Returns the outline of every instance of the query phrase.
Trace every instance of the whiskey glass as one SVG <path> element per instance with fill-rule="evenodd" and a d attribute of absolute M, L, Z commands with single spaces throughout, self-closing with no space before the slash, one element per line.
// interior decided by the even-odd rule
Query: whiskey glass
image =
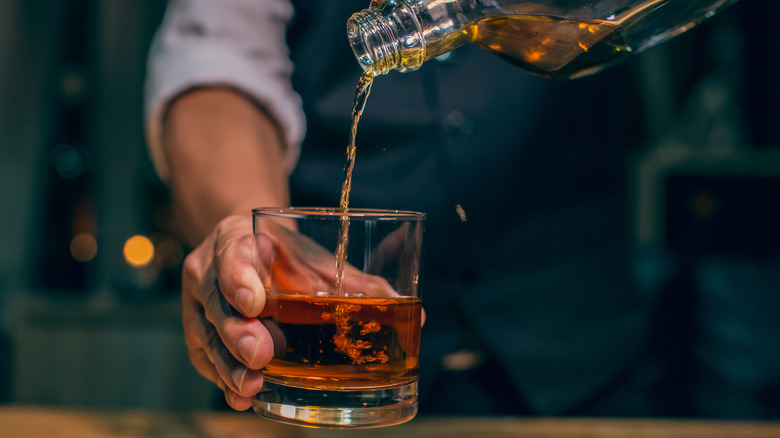
<path fill-rule="evenodd" d="M 274 347 L 273 359 L 264 369 L 264 388 L 253 398 L 253 408 L 259 416 L 286 423 L 310 427 L 365 428 L 395 425 L 409 420 L 416 415 L 419 344 L 422 315 L 420 292 L 424 213 L 373 209 L 301 208 L 259 208 L 253 210 L 253 222 L 258 258 L 258 268 L 266 290 L 266 305 L 259 317 L 272 336 Z"/>

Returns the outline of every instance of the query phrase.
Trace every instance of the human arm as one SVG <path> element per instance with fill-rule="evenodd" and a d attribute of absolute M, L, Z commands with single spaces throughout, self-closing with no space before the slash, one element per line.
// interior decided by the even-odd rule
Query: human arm
<path fill-rule="evenodd" d="M 222 87 L 196 89 L 180 97 L 172 104 L 164 123 L 163 134 L 164 150 L 169 167 L 168 182 L 176 207 L 185 219 L 182 223 L 184 236 L 193 246 L 203 241 L 221 219 L 231 215 L 249 216 L 252 208 L 263 206 L 289 206 L 288 177 L 282 166 L 284 146 L 276 126 L 266 114 L 238 92 Z"/>
<path fill-rule="evenodd" d="M 182 275 L 182 296 L 184 333 L 192 363 L 199 372 L 222 388 L 229 404 L 240 411 L 250 407 L 250 397 L 259 390 L 262 378 L 259 370 L 270 360 L 272 344 L 267 332 L 256 318 L 263 306 L 265 296 L 255 257 L 250 212 L 253 207 L 289 205 L 287 178 L 295 162 L 304 124 L 300 100 L 292 90 L 289 78 L 292 68 L 284 41 L 286 24 L 293 13 L 289 3 L 283 0 L 252 1 L 242 0 L 173 0 L 169 4 L 164 21 L 151 47 L 146 92 L 146 125 L 150 154 L 158 172 L 170 187 L 172 199 L 180 214 L 182 235 L 195 249 L 186 258 Z"/>
<path fill-rule="evenodd" d="M 297 155 L 297 143 L 302 136 L 301 105 L 291 89 L 286 52 L 280 48 L 278 35 L 269 37 L 252 33 L 256 29 L 285 31 L 277 15 L 253 14 L 271 7 L 281 1 L 227 0 L 217 2 L 198 0 L 172 2 L 174 14 L 168 17 L 152 51 L 147 110 L 150 151 L 159 173 L 170 185 L 173 201 L 181 213 L 183 234 L 195 249 L 185 260 L 182 278 L 183 325 L 190 357 L 197 370 L 222 388 L 229 404 L 240 411 L 248 408 L 262 384 L 261 368 L 272 358 L 274 344 L 268 332 L 256 319 L 265 304 L 265 290 L 274 286 L 263 260 L 286 258 L 285 271 L 276 270 L 274 278 L 288 284 L 303 281 L 332 284 L 335 278 L 333 254 L 315 250 L 297 235 L 278 227 L 267 227 L 255 246 L 250 211 L 255 206 L 289 206 L 287 178 Z M 360 289 L 392 294 L 387 283 L 361 276 Z M 212 21 L 212 14 L 220 12 L 229 4 L 241 11 L 230 19 Z M 261 47 L 246 47 L 245 39 L 262 42 Z M 247 17 L 254 17 L 266 24 L 247 23 Z"/>
<path fill-rule="evenodd" d="M 264 304 L 264 290 L 256 266 L 250 212 L 256 206 L 283 206 L 289 204 L 287 176 L 280 165 L 284 151 L 278 131 L 268 117 L 251 102 L 234 91 L 221 88 L 204 88 L 187 93 L 175 101 L 170 109 L 163 128 L 163 144 L 169 166 L 168 181 L 174 202 L 182 217 L 183 234 L 195 248 L 186 258 L 182 276 L 183 323 L 190 359 L 197 370 L 223 390 L 227 401 L 234 409 L 243 410 L 251 406 L 250 398 L 262 387 L 262 374 L 258 371 L 272 358 L 271 336 L 256 318 Z M 241 313 L 236 314 L 226 303 Z M 216 277 L 220 288 L 214 287 Z"/>
<path fill-rule="evenodd" d="M 284 206 L 288 203 L 287 178 L 278 164 L 284 151 L 274 126 L 253 104 L 231 90 L 217 89 L 201 89 L 187 94 L 173 104 L 164 126 L 164 145 L 170 164 L 169 183 L 174 194 L 173 198 L 185 218 L 185 230 L 197 247 L 185 260 L 182 279 L 183 322 L 190 359 L 200 373 L 214 382 L 225 392 L 226 399 L 233 408 L 243 410 L 251 407 L 251 397 L 262 388 L 262 374 L 259 370 L 272 359 L 275 345 L 267 327 L 256 318 L 264 307 L 266 288 L 325 291 L 334 288 L 335 271 L 334 254 L 307 238 L 291 230 L 289 224 L 264 222 L 258 225 L 258 244 L 255 248 L 252 221 L 246 212 L 260 205 Z M 364 275 L 352 266 L 345 266 L 344 290 L 356 290 L 375 296 L 391 296 L 396 294 L 386 281 L 378 277 Z M 270 258 L 279 261 L 273 267 L 268 265 Z"/>

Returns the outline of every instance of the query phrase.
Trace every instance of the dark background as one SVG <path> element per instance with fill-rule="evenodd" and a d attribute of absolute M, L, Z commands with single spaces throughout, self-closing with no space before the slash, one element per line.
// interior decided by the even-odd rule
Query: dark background
<path fill-rule="evenodd" d="M 193 370 L 186 356 L 179 319 L 179 271 L 185 248 L 178 240 L 176 215 L 171 209 L 164 185 L 157 178 L 146 154 L 142 117 L 143 82 L 148 45 L 164 11 L 165 2 L 149 0 L 0 0 L 0 402 L 44 403 L 104 407 L 200 408 L 218 405 L 219 394 Z M 758 269 L 733 270 L 735 282 L 741 273 L 769 272 L 778 265 L 780 161 L 777 151 L 780 141 L 780 37 L 772 20 L 780 15 L 779 3 L 744 0 L 684 36 L 631 60 L 640 76 L 651 139 L 626 170 L 634 186 L 631 229 L 645 278 L 668 282 L 668 324 L 659 332 L 688 358 L 680 368 L 680 379 L 696 374 L 699 353 L 689 342 L 698 326 L 707 326 L 731 301 L 702 301 L 700 293 L 718 274 L 747 262 Z M 779 302 L 780 284 L 775 277 L 756 286 L 760 297 L 741 296 L 758 306 L 734 309 L 733 317 L 756 321 L 771 317 L 760 312 Z M 157 246 L 157 257 L 144 267 L 131 267 L 121 254 L 124 243 L 133 235 L 148 236 Z M 71 253 L 72 238 L 83 233 L 95 237 L 98 252 L 87 261 L 78 261 Z M 777 325 L 769 324 L 749 339 L 772 334 Z M 769 393 L 766 400 L 777 401 L 777 393 Z"/>

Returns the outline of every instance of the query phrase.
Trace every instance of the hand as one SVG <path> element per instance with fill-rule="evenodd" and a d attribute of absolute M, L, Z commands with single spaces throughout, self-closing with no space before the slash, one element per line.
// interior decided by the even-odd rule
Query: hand
<path fill-rule="evenodd" d="M 185 260 L 182 278 L 183 327 L 190 359 L 198 372 L 221 388 L 229 405 L 236 410 L 245 410 L 251 407 L 251 398 L 262 388 L 262 368 L 272 359 L 273 347 L 270 334 L 257 317 L 265 304 L 265 294 L 259 271 L 252 230 L 252 219 L 248 216 L 230 216 L 220 222 L 217 226 Z"/>
<path fill-rule="evenodd" d="M 333 291 L 335 283 L 335 262 L 334 255 L 306 237 L 286 227 L 270 221 L 261 223 L 256 244 L 253 236 L 252 221 L 249 216 L 231 216 L 222 220 L 201 244 L 185 258 L 182 281 L 183 325 L 190 359 L 197 370 L 223 390 L 228 404 L 236 410 L 246 410 L 252 406 L 252 397 L 261 389 L 263 380 L 261 369 L 270 362 L 274 352 L 273 338 L 264 324 L 257 318 L 265 304 L 265 288 L 293 291 Z M 390 285 L 380 277 L 364 274 L 348 264 L 345 268 L 344 289 L 347 293 L 358 291 L 374 296 L 397 296 Z"/>

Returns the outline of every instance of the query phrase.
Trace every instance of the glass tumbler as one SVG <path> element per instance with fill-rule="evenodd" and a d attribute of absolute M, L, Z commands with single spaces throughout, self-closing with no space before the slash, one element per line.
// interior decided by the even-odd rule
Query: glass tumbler
<path fill-rule="evenodd" d="M 260 318 L 272 337 L 274 344 L 274 357 L 264 369 L 264 386 L 254 399 L 253 408 L 258 415 L 278 421 L 309 427 L 360 428 L 387 426 L 411 420 L 417 412 L 417 390 L 419 341 L 423 315 L 420 288 L 425 213 L 369 209 L 351 209 L 343 212 L 335 208 L 259 208 L 253 210 L 254 232 L 258 254 L 258 269 L 266 289 L 266 303 Z"/>

